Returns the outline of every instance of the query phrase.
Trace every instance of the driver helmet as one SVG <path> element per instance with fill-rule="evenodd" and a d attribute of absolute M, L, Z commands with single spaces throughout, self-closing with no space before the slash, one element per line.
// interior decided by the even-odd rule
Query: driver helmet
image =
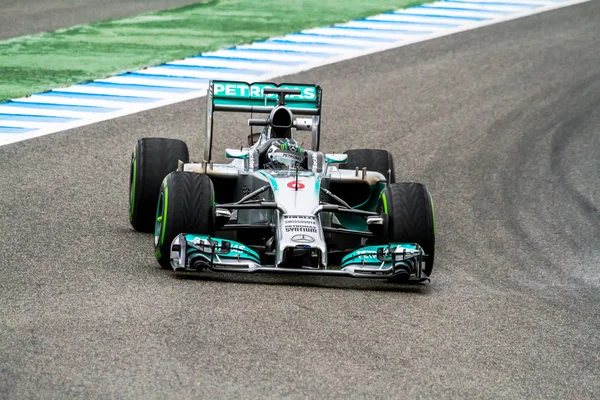
<path fill-rule="evenodd" d="M 291 169 L 300 168 L 303 160 L 303 150 L 299 144 L 293 139 L 279 139 L 272 142 L 267 151 L 266 160 L 265 159 L 267 168 L 282 169 L 290 168 Z"/>

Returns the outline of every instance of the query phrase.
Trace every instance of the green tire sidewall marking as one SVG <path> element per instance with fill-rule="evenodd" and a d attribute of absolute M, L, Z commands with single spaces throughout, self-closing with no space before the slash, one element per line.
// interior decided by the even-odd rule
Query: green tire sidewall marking
<path fill-rule="evenodd" d="M 132 176 L 131 180 L 130 199 L 130 219 L 133 219 L 135 204 L 135 197 L 137 177 L 137 164 L 136 149 L 134 148 L 132 156 Z"/>
<path fill-rule="evenodd" d="M 161 233 L 162 229 L 162 218 L 164 206 L 163 202 L 164 197 L 162 192 L 160 192 L 159 195 L 156 210 L 155 217 L 154 240 L 155 247 L 158 247 L 159 243 L 159 237 Z"/>
<path fill-rule="evenodd" d="M 168 199 L 168 187 L 166 184 L 166 179 L 165 177 L 164 188 L 163 213 L 163 217 L 161 227 L 161 235 L 160 242 L 161 246 L 164 243 L 165 229 L 167 225 Z"/>
<path fill-rule="evenodd" d="M 383 203 L 384 213 L 387 214 L 388 214 L 388 210 L 387 199 L 385 193 L 382 192 L 382 195 L 381 195 Z"/>
<path fill-rule="evenodd" d="M 433 227 L 433 231 L 434 237 L 436 234 L 436 221 L 435 216 L 434 205 L 433 200 L 431 194 L 429 194 L 429 198 L 430 200 L 432 217 Z"/>

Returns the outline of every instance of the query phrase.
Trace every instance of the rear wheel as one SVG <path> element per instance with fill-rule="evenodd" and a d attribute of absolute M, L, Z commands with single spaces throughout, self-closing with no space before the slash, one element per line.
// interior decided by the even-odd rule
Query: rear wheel
<path fill-rule="evenodd" d="M 395 183 L 387 186 L 382 193 L 380 200 L 380 209 L 389 216 L 387 239 L 391 242 L 418 243 L 425 252 L 423 272 L 428 276 L 432 274 L 435 252 L 435 219 L 432 199 L 425 185 L 418 183 Z"/>
<path fill-rule="evenodd" d="M 130 173 L 129 220 L 134 229 L 141 232 L 152 232 L 154 228 L 154 217 L 156 209 L 156 203 L 161 184 L 167 174 L 177 169 L 178 160 L 189 163 L 189 155 L 187 146 L 182 140 L 161 138 L 143 138 L 138 141 L 132 153 Z"/>
<path fill-rule="evenodd" d="M 391 153 L 385 150 L 375 149 L 353 149 L 345 152 L 348 156 L 348 160 L 346 164 L 340 165 L 340 168 L 347 169 L 355 169 L 357 166 L 360 170 L 365 167 L 370 171 L 375 171 L 380 173 L 391 183 L 395 183 L 395 173 L 393 157 Z"/>
<path fill-rule="evenodd" d="M 182 233 L 188 233 L 201 234 L 213 236 L 215 228 L 214 199 L 214 189 L 213 184 L 209 177 L 205 175 L 191 172 L 185 172 L 175 171 L 166 176 L 161 186 L 156 207 L 154 234 L 154 248 L 156 258 L 161 267 L 166 269 L 170 268 L 170 249 L 173 238 Z"/>

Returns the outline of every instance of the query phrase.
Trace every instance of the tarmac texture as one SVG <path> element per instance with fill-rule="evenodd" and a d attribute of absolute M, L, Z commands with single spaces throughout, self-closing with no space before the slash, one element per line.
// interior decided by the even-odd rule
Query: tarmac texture
<path fill-rule="evenodd" d="M 133 232 L 127 220 L 130 151 L 139 137 L 160 136 L 186 139 L 194 160 L 201 160 L 206 99 L 195 100 L 2 147 L 0 153 L 0 398 L 162 398 L 595 398 L 600 392 L 600 102 L 600 1 L 591 2 L 311 70 L 279 81 L 315 82 L 324 86 L 323 151 L 368 147 L 389 149 L 395 156 L 397 180 L 427 183 L 435 201 L 438 233 L 437 259 L 430 285 L 398 286 L 384 282 L 329 278 L 199 274 L 187 279 L 159 269 L 153 257 L 150 235 Z M 243 118 L 227 116 L 217 120 L 216 145 L 219 151 L 242 144 L 247 132 Z"/>

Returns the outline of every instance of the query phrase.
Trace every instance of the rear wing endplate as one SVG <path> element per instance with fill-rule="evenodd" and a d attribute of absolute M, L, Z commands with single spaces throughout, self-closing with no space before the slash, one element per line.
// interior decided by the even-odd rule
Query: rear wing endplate
<path fill-rule="evenodd" d="M 263 90 L 268 87 L 273 88 L 298 89 L 302 93 L 294 95 L 290 94 L 284 96 L 286 105 L 295 115 L 305 115 L 316 116 L 320 119 L 321 112 L 322 90 L 320 86 L 316 85 L 285 83 L 279 85 L 271 82 L 260 82 L 250 83 L 238 81 L 230 81 L 210 80 L 207 96 L 207 132 L 204 158 L 209 163 L 212 159 L 213 114 L 218 111 L 229 112 L 269 113 L 277 104 L 277 94 L 264 94 Z M 321 128 L 317 125 L 317 139 Z"/>

